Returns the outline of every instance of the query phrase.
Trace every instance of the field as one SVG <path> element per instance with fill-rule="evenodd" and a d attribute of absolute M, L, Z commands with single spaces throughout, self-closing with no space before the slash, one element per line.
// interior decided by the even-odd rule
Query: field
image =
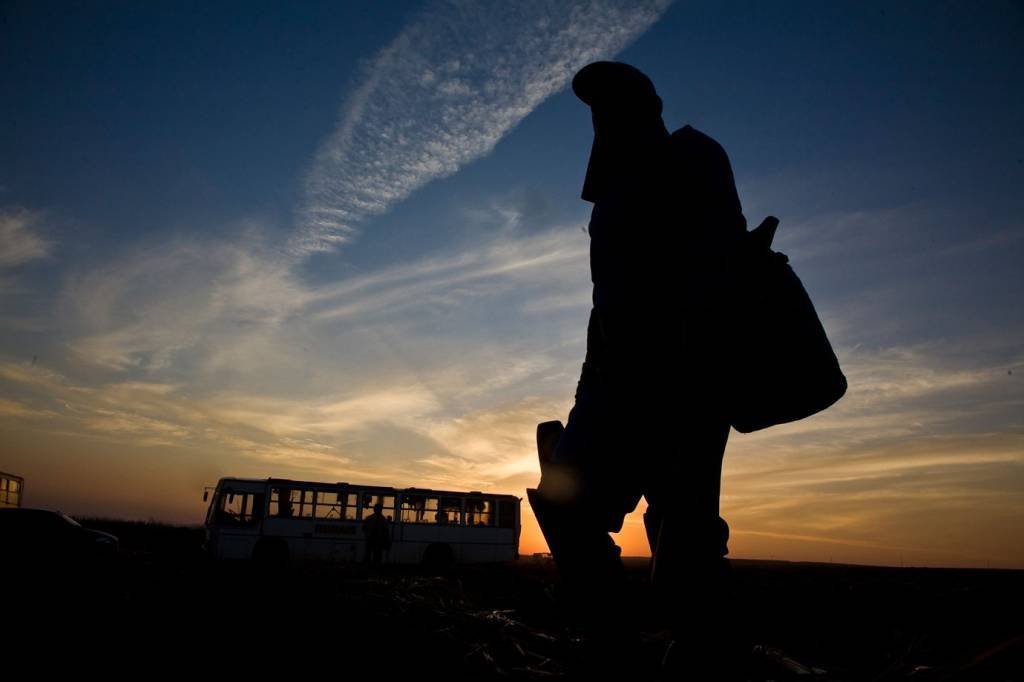
<path fill-rule="evenodd" d="M 239 656 L 244 667 L 316 658 L 327 660 L 341 678 L 344 670 L 374 670 L 423 680 L 544 679 L 587 678 L 595 661 L 615 659 L 615 652 L 588 639 L 587 629 L 562 611 L 555 596 L 556 573 L 550 559 L 530 556 L 508 564 L 460 567 L 443 575 L 432 575 L 414 568 L 312 565 L 267 572 L 247 563 L 210 563 L 201 552 L 202 529 L 87 519 L 84 524 L 119 535 L 123 551 L 115 561 L 99 567 L 53 566 L 24 578 L 8 602 L 26 634 L 48 626 L 81 650 L 187 666 L 220 667 Z M 1024 680 L 1024 572 L 872 567 L 756 561 L 734 561 L 746 622 L 759 644 L 748 679 L 893 680 Z M 659 667 L 671 639 L 653 617 L 645 577 L 646 559 L 627 560 L 642 638 L 626 664 L 636 678 L 659 679 Z"/>

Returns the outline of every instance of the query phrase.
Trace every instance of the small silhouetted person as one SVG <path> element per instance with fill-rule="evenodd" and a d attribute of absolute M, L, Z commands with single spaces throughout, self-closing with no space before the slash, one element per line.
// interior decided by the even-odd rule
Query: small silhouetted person
<path fill-rule="evenodd" d="M 293 515 L 293 508 L 291 500 L 291 490 L 286 488 L 279 488 L 277 491 L 277 498 L 278 502 L 277 507 L 277 516 L 283 518 L 291 518 Z"/>
<path fill-rule="evenodd" d="M 649 79 L 633 66 L 602 61 L 583 68 L 573 79 L 573 92 L 591 108 L 594 139 L 581 197 L 594 205 L 589 225 L 593 305 L 587 329 L 587 350 L 572 409 L 563 433 L 538 433 L 542 455 L 549 448 L 535 509 L 568 594 L 595 618 L 627 620 L 621 551 L 610 538 L 644 495 L 650 506 L 645 518 L 652 555 L 652 581 L 688 667 L 721 671 L 733 642 L 727 550 L 728 527 L 719 514 L 721 464 L 730 427 L 723 401 L 720 348 L 728 326 L 727 294 L 733 280 L 732 258 L 746 230 L 727 155 L 714 140 L 688 125 L 670 134 L 661 119 L 662 103 Z"/>
<path fill-rule="evenodd" d="M 415 523 L 422 523 L 424 519 L 426 508 L 426 497 L 418 495 L 409 495 L 404 498 L 406 503 L 414 512 Z"/>
<path fill-rule="evenodd" d="M 366 540 L 366 552 L 364 556 L 364 563 L 370 563 L 377 565 L 382 564 L 383 554 L 390 549 L 391 542 L 390 521 L 382 514 L 383 506 L 379 501 L 373 508 L 373 513 L 366 517 L 362 524 L 362 530 Z"/>

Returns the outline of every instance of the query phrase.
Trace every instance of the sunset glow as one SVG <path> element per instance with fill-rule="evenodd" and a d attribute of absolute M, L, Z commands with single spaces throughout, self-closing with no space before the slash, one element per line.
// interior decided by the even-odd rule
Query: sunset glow
<path fill-rule="evenodd" d="M 809 3 L 776 7 L 647 2 L 399 3 L 280 6 L 267 14 L 219 5 L 200 17 L 185 7 L 24 5 L 2 9 L 0 168 L 0 470 L 25 477 L 24 504 L 92 515 L 198 524 L 204 517 L 203 489 L 222 476 L 275 477 L 508 493 L 523 497 L 522 554 L 546 551 L 524 493 L 540 477 L 533 432 L 538 422 L 567 418 L 582 360 L 591 293 L 587 205 L 578 197 L 592 137 L 589 111 L 565 87 L 575 70 L 595 59 L 618 59 L 642 67 L 658 87 L 671 129 L 689 123 L 715 137 L 729 153 L 750 226 L 770 214 L 782 219 L 774 248 L 788 254 L 817 307 L 851 386 L 837 406 L 803 421 L 729 439 L 722 488 L 722 515 L 731 524 L 733 557 L 898 565 L 1024 568 L 1024 233 L 1021 8 L 1008 3 L 930 12 Z M 640 504 L 617 539 L 626 555 L 647 555 Z M 683 432 L 668 457 L 687 457 Z"/>

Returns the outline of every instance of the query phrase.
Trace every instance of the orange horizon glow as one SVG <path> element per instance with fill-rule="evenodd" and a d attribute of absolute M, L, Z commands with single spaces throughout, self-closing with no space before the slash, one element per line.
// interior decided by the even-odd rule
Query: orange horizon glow
<path fill-rule="evenodd" d="M 524 496 L 540 480 L 533 434 L 537 423 L 568 412 L 565 401 L 530 397 L 446 416 L 429 391 L 411 385 L 403 375 L 375 381 L 373 390 L 325 400 L 273 399 L 225 391 L 196 395 L 178 384 L 135 382 L 81 384 L 69 376 L 26 363 L 0 363 L 0 379 L 14 389 L 0 403 L 0 469 L 25 478 L 24 505 L 57 508 L 72 514 L 199 524 L 206 514 L 201 492 L 222 477 L 280 478 L 515 494 L 523 499 L 520 552 L 527 556 L 547 549 Z M 852 385 L 848 396 L 823 414 L 754 434 L 731 436 L 724 462 L 721 508 L 731 528 L 730 557 L 898 566 L 1024 568 L 1024 505 L 1017 482 L 1024 467 L 1022 439 L 1015 433 L 942 434 L 943 412 L 904 405 L 968 391 L 1013 391 L 1005 372 L 944 370 L 928 358 L 909 353 L 871 355 L 839 349 Z M 615 538 L 626 556 L 648 556 L 640 505 Z"/>
<path fill-rule="evenodd" d="M 59 479 L 47 480 L 38 475 L 27 477 L 26 505 L 60 509 L 74 515 L 131 520 L 146 520 L 185 525 L 202 525 L 208 504 L 202 501 L 204 486 L 214 485 L 220 475 L 237 475 L 226 471 L 205 480 L 191 479 L 169 469 L 137 473 L 134 486 L 115 486 L 83 458 L 73 462 Z M 733 514 L 729 558 L 895 566 L 1002 568 L 1024 568 L 1024 563 L 1011 552 L 982 558 L 926 547 L 903 547 L 820 536 L 789 535 L 743 527 Z M 637 510 L 628 516 L 622 530 L 612 537 L 625 556 L 650 557 L 642 519 L 645 505 L 642 501 Z M 520 492 L 522 500 L 519 551 L 525 557 L 549 551 L 524 493 Z M 174 497 L 162 500 L 154 494 L 161 488 Z M 125 475 L 117 480 L 125 483 L 130 479 Z M 503 489 L 495 494 L 517 493 Z M 722 514 L 730 520 L 729 509 Z M 372 484 L 388 484 L 382 480 Z"/>

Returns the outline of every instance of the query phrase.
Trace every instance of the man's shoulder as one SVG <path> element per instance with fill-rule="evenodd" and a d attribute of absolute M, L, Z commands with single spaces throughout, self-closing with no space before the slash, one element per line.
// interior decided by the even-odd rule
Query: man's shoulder
<path fill-rule="evenodd" d="M 731 174 L 731 164 L 728 156 L 724 149 L 714 138 L 688 125 L 675 131 L 670 137 L 671 153 L 676 162 L 681 163 L 686 167 L 702 169 L 702 173 L 711 169 L 720 169 Z"/>
<path fill-rule="evenodd" d="M 670 136 L 673 143 L 678 146 L 684 146 L 691 149 L 702 150 L 709 152 L 721 154 L 725 154 L 724 149 L 715 139 L 703 132 L 689 125 L 685 126 L 674 131 Z"/>

